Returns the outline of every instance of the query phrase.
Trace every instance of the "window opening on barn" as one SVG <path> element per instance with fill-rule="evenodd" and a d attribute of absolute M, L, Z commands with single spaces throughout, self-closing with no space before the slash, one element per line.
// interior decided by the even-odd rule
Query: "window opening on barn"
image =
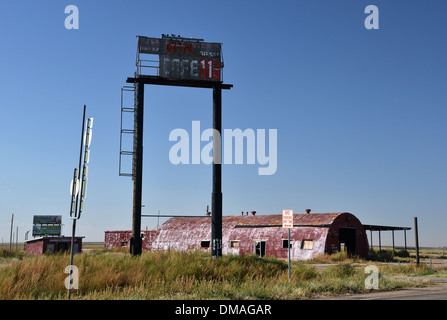
<path fill-rule="evenodd" d="M 121 241 L 121 247 L 127 247 L 128 243 L 127 241 L 123 241 L 122 243 Z"/>
<path fill-rule="evenodd" d="M 204 248 L 209 248 L 210 246 L 210 240 L 204 240 L 202 241 L 201 242 L 201 247 Z"/>
<path fill-rule="evenodd" d="M 239 246 L 239 242 L 241 241 L 237 240 L 230 240 L 230 247 L 233 248 L 238 248 Z"/>
<path fill-rule="evenodd" d="M 313 240 L 306 239 L 308 240 L 303 240 L 301 243 L 301 249 L 308 250 L 312 250 L 313 248 Z"/>
<path fill-rule="evenodd" d="M 287 250 L 288 246 L 288 239 L 282 239 L 282 248 L 286 248 Z M 290 248 L 292 248 L 294 240 L 291 240 L 290 243 Z"/>

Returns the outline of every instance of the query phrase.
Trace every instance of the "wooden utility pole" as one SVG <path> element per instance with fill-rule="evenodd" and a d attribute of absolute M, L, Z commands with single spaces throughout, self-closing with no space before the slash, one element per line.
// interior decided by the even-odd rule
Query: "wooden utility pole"
<path fill-rule="evenodd" d="M 13 232 L 13 224 L 14 214 L 12 214 L 11 224 L 10 237 L 10 252 L 12 249 L 12 244 L 13 234 L 12 236 Z"/>

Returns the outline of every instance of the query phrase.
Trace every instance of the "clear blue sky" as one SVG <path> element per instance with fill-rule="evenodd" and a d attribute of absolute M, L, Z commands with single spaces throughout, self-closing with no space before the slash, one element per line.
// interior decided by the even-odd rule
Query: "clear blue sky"
<path fill-rule="evenodd" d="M 275 176 L 257 175 L 258 165 L 223 165 L 224 215 L 256 210 L 260 214 L 280 213 L 282 209 L 293 209 L 296 214 L 309 207 L 314 212 L 352 212 L 364 223 L 413 227 L 413 217 L 418 216 L 421 246 L 446 246 L 447 140 L 447 26 L 445 22 L 446 1 L 370 0 L 288 1 L 5 1 L 0 12 L 0 95 L 2 103 L 0 122 L 0 236 L 7 243 L 12 212 L 19 229 L 19 241 L 23 241 L 25 231 L 32 229 L 32 215 L 63 215 L 64 235 L 71 235 L 69 182 L 78 163 L 82 107 L 87 104 L 87 117 L 95 117 L 85 213 L 78 223 L 78 234 L 86 236 L 85 241 L 103 241 L 105 230 L 131 230 L 132 202 L 132 183 L 130 178 L 118 176 L 120 112 L 120 89 L 135 71 L 136 35 L 159 37 L 163 33 L 202 38 L 209 42 L 223 42 L 224 82 L 234 84 L 234 89 L 223 92 L 223 128 L 278 129 L 278 166 Z M 203 214 L 211 201 L 211 165 L 174 165 L 169 162 L 169 133 L 176 128 L 191 130 L 191 121 L 201 121 L 202 130 L 212 126 L 212 92 L 206 89 L 146 86 L 145 100 L 143 210 L 144 214 Z M 364 29 L 365 7 L 371 3 L 379 8 L 379 30 Z M 65 30 L 65 6 L 78 5 L 80 17 L 79 30 Z M 157 219 L 145 218 L 142 227 L 156 228 Z M 383 233 L 381 242 L 391 244 L 391 233 Z M 403 234 L 397 233 L 396 244 L 403 245 Z M 408 244 L 413 245 L 413 230 L 407 234 Z"/>

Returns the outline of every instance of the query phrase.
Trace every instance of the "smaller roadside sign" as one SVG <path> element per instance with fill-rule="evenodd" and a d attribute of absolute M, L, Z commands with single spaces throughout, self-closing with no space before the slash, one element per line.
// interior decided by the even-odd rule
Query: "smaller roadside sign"
<path fill-rule="evenodd" d="M 32 233 L 33 237 L 40 236 L 60 236 L 61 234 L 61 225 L 34 225 L 33 227 L 33 231 Z"/>
<path fill-rule="evenodd" d="M 293 210 L 283 210 L 282 223 L 282 227 L 285 228 L 293 228 Z"/>
<path fill-rule="evenodd" d="M 51 215 L 45 216 L 39 216 L 37 215 L 33 217 L 33 223 L 34 225 L 41 224 L 61 224 L 62 222 L 62 216 L 49 216 Z"/>

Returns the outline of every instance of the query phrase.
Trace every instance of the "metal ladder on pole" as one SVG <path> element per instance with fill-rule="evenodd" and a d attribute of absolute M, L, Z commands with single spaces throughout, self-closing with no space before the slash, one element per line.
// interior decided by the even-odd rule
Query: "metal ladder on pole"
<path fill-rule="evenodd" d="M 133 177 L 133 163 L 132 164 L 132 172 L 125 172 L 123 169 L 123 156 L 131 156 L 133 162 L 134 153 L 134 150 L 123 150 L 123 139 L 124 135 L 132 135 L 132 142 L 133 140 L 133 136 L 135 132 L 134 128 L 123 128 L 123 116 L 127 113 L 132 113 L 134 117 L 135 112 L 134 101 L 132 101 L 133 107 L 128 107 L 124 97 L 126 92 L 130 92 L 135 93 L 135 86 L 123 86 L 121 89 L 121 107 L 120 140 L 120 144 L 119 167 L 119 176 L 124 176 Z"/>

